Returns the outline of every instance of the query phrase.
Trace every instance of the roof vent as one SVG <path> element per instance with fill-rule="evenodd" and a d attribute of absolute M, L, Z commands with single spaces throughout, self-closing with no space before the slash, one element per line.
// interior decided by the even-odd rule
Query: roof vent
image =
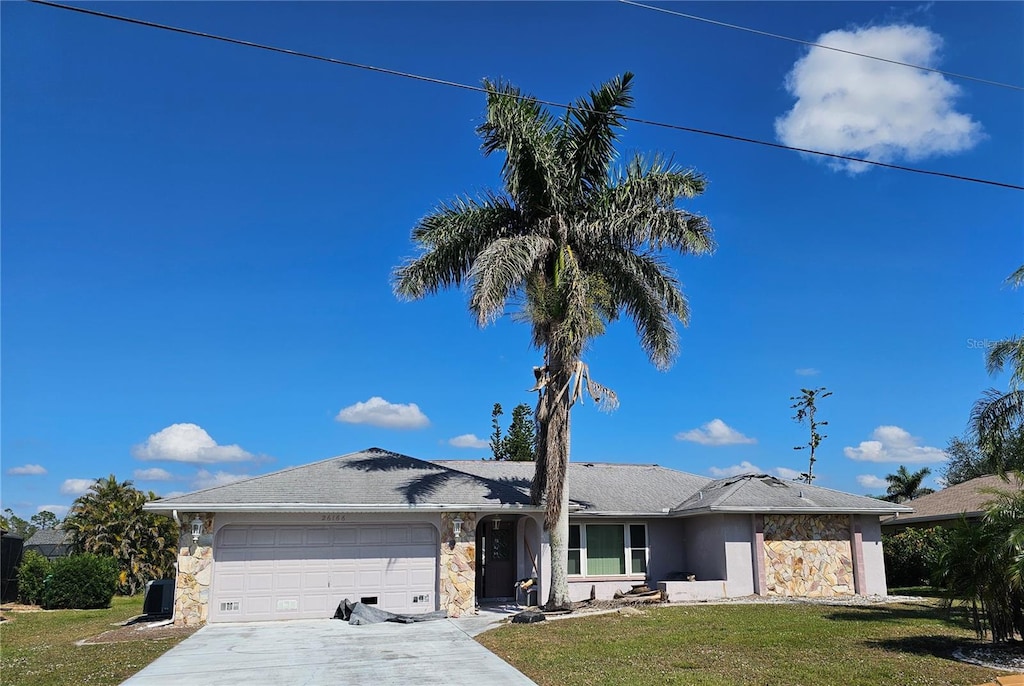
<path fill-rule="evenodd" d="M 802 489 L 800 491 L 799 489 L 798 496 L 800 498 L 804 498 L 804 493 Z"/>
<path fill-rule="evenodd" d="M 703 499 L 703 491 L 699 491 L 698 494 L 698 500 L 702 501 Z"/>

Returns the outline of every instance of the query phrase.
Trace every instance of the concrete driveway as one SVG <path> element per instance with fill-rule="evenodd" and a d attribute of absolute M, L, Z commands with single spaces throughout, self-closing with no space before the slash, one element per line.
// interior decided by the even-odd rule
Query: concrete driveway
<path fill-rule="evenodd" d="M 122 686 L 176 686 L 194 681 L 205 686 L 320 685 L 445 685 L 468 682 L 498 686 L 527 686 L 535 683 L 471 638 L 489 623 L 485 617 L 409 624 L 386 623 L 356 627 L 339 620 L 302 620 L 274 622 L 218 624 L 206 626 L 126 681 Z"/>

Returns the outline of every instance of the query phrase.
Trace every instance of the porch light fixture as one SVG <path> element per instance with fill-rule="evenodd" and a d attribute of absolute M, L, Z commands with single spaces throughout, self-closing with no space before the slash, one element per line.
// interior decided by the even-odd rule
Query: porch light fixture
<path fill-rule="evenodd" d="M 192 538 L 194 544 L 197 544 L 200 537 L 203 531 L 203 522 L 198 514 L 190 521 Z"/>
<path fill-rule="evenodd" d="M 457 516 L 452 520 L 453 528 L 453 535 L 456 539 L 460 538 L 462 531 L 462 525 L 464 520 Z"/>
<path fill-rule="evenodd" d="M 494 530 L 498 530 L 501 528 L 502 520 L 500 515 L 494 515 L 492 522 L 492 526 Z"/>

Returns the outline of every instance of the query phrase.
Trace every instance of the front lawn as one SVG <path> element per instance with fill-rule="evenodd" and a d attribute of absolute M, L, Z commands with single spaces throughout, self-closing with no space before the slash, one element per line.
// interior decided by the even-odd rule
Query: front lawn
<path fill-rule="evenodd" d="M 481 635 L 477 640 L 542 686 L 568 684 L 595 684 L 735 686 L 739 684 L 787 686 L 833 684 L 848 686 L 915 685 L 977 685 L 1006 673 L 959 663 L 949 657 L 957 645 L 974 640 L 974 634 L 963 621 L 946 622 L 946 612 L 934 601 L 863 607 L 798 604 L 698 605 L 652 608 L 639 615 L 611 614 L 579 617 L 530 625 L 507 625 Z"/>
<path fill-rule="evenodd" d="M 97 645 L 75 645 L 78 640 L 96 637 L 128 619 L 141 613 L 142 595 L 133 597 L 114 597 L 111 608 L 98 610 L 64 610 L 29 612 L 4 612 L 7 621 L 0 623 L 0 680 L 4 684 L 23 686 L 53 686 L 75 684 L 118 684 L 137 672 L 183 639 L 185 634 L 159 640 L 137 640 Z"/>

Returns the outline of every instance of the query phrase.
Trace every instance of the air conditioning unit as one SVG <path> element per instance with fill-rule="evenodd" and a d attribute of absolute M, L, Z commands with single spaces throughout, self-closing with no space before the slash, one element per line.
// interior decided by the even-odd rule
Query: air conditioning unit
<path fill-rule="evenodd" d="M 151 617 L 171 617 L 173 613 L 174 597 L 174 579 L 160 579 L 147 582 L 144 598 L 143 613 Z"/>

